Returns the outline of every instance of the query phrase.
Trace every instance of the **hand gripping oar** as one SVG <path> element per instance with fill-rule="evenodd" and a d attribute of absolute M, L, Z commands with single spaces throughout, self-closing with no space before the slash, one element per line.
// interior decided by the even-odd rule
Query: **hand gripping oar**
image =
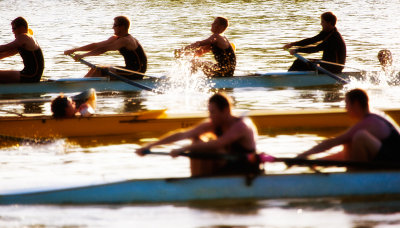
<path fill-rule="evenodd" d="M 343 84 L 347 84 L 348 82 L 348 81 L 336 75 L 321 67 L 307 59 L 297 53 L 294 53 L 293 55 L 300 60 L 305 63 L 307 63 L 311 65 L 314 68 L 331 77 L 336 80 L 340 83 Z"/>
<path fill-rule="evenodd" d="M 116 74 L 106 69 L 101 68 L 102 71 L 108 75 L 122 81 L 126 83 L 137 87 L 145 90 L 160 94 L 161 92 L 154 89 L 141 84 L 128 79 L 122 76 Z M 90 63 L 82 58 L 78 61 L 94 69 L 98 69 L 99 68 L 95 65 L 91 63 Z M 72 54 L 69 56 L 74 57 Z"/>

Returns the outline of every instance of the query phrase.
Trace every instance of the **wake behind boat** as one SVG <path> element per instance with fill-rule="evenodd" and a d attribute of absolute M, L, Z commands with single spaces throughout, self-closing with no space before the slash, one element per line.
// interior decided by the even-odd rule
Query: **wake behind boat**
<path fill-rule="evenodd" d="M 207 79 L 207 84 L 211 88 L 221 89 L 226 88 L 235 88 L 258 87 L 270 88 L 283 87 L 303 87 L 326 86 L 338 85 L 337 81 L 328 75 L 318 74 L 313 71 L 306 71 L 302 72 L 274 72 L 251 74 L 253 75 L 226 77 L 216 77 Z M 63 79 L 52 81 L 44 81 L 37 83 L 22 83 L 0 84 L 0 94 L 18 94 L 41 93 L 58 93 L 62 92 L 67 93 L 83 91 L 92 88 L 99 92 L 106 91 L 126 91 L 133 92 L 142 91 L 142 89 L 118 80 L 109 80 L 106 78 L 77 78 L 73 79 Z M 148 78 L 133 81 L 144 86 L 158 90 L 163 90 L 163 88 L 173 86 L 168 78 L 164 77 L 158 78 Z M 361 77 L 361 72 L 347 72 L 340 75 L 342 78 L 347 80 L 351 77 Z"/>

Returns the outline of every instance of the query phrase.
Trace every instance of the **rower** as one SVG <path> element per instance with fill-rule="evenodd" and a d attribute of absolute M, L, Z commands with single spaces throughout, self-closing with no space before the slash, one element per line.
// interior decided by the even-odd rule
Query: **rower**
<path fill-rule="evenodd" d="M 199 41 L 187 46 L 181 50 L 175 50 L 176 57 L 180 57 L 182 53 L 189 54 L 194 54 L 195 57 L 202 56 L 202 55 L 211 51 L 213 53 L 216 63 L 210 61 L 206 61 L 197 59 L 193 59 L 192 64 L 194 70 L 201 69 L 206 76 L 213 77 L 228 77 L 233 76 L 236 65 L 236 60 L 235 51 L 233 45 L 229 41 L 223 34 L 227 28 L 229 23 L 227 19 L 223 17 L 216 17 L 214 21 L 211 26 L 211 31 L 213 34 L 205 40 Z"/>
<path fill-rule="evenodd" d="M 228 96 L 218 93 L 212 96 L 209 100 L 208 108 L 209 112 L 209 119 L 190 129 L 168 135 L 155 142 L 149 144 L 137 150 L 136 153 L 143 157 L 151 148 L 159 145 L 168 144 L 181 140 L 188 139 L 192 139 L 192 144 L 171 151 L 170 154 L 173 157 L 179 156 L 181 153 L 189 151 L 192 153 L 213 153 L 237 155 L 251 155 L 256 153 L 256 141 L 257 131 L 251 120 L 243 117 L 236 117 L 231 114 L 231 106 Z M 224 175 L 233 174 L 247 174 L 259 172 L 259 163 L 251 163 L 246 160 L 234 161 L 191 159 L 190 167 L 192 176 Z"/>
<path fill-rule="evenodd" d="M 0 46 L 0 59 L 12 56 L 19 53 L 23 61 L 24 67 L 22 71 L 4 70 L 0 70 L 0 83 L 7 83 L 30 82 L 39 82 L 42 76 L 44 68 L 44 60 L 42 51 L 39 45 L 34 37 L 31 29 L 29 29 L 27 21 L 22 17 L 18 17 L 11 22 L 12 30 L 15 36 L 15 40 L 7 44 Z"/>
<path fill-rule="evenodd" d="M 310 155 L 323 152 L 333 147 L 340 145 L 344 146 L 343 150 L 335 154 L 322 158 L 326 160 L 370 161 L 389 161 L 391 162 L 400 161 L 400 135 L 395 126 L 386 119 L 376 114 L 370 113 L 367 93 L 360 89 L 355 89 L 346 93 L 345 98 L 347 112 L 349 116 L 357 121 L 357 123 L 344 133 L 338 136 L 324 141 L 305 152 L 297 156 L 299 158 L 304 158 Z"/>
<path fill-rule="evenodd" d="M 96 103 L 96 93 L 94 89 L 89 90 L 84 92 L 71 98 L 72 97 L 67 97 L 62 94 L 55 98 L 51 103 L 51 110 L 53 113 L 53 117 L 58 118 L 71 118 L 77 116 L 88 117 L 95 113 Z"/>
<path fill-rule="evenodd" d="M 313 53 L 323 51 L 322 60 L 328 62 L 340 64 L 340 65 L 327 64 L 321 63 L 321 67 L 333 73 L 341 73 L 344 67 L 346 58 L 346 46 L 344 41 L 341 35 L 335 26 L 337 19 L 333 13 L 329 12 L 326 12 L 321 15 L 321 21 L 322 31 L 317 35 L 313 37 L 290 43 L 283 46 L 284 49 L 288 49 L 294 46 L 299 46 L 300 48 L 289 49 L 292 55 L 298 52 L 305 53 Z M 310 71 L 314 68 L 298 59 L 297 58 L 289 69 L 289 71 Z M 319 42 L 321 42 L 315 46 L 308 47 L 308 45 L 315 44 Z"/>
<path fill-rule="evenodd" d="M 104 41 L 87 45 L 80 47 L 71 49 L 64 52 L 65 55 L 70 55 L 78 51 L 86 51 L 86 53 L 80 55 L 76 54 L 73 59 L 78 60 L 87 56 L 96 56 L 104 53 L 108 51 L 114 51 L 118 50 L 125 60 L 125 67 L 112 67 L 108 70 L 112 72 L 130 79 L 142 79 L 147 67 L 147 57 L 139 41 L 130 34 L 129 35 L 130 22 L 128 18 L 124 16 L 119 16 L 114 18 L 114 23 L 113 27 L 114 31 L 114 36 L 112 36 L 108 39 Z M 85 77 L 92 77 L 107 76 L 102 73 L 102 68 L 109 68 L 107 67 L 98 67 L 89 71 Z"/>

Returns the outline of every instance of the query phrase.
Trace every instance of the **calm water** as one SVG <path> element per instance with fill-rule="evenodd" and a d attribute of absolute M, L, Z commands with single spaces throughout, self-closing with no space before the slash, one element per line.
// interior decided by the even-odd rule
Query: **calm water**
<path fill-rule="evenodd" d="M 286 43 L 314 35 L 320 31 L 319 15 L 326 11 L 333 11 L 339 18 L 337 26 L 345 39 L 348 50 L 348 65 L 363 70 L 379 70 L 376 55 L 380 49 L 389 48 L 394 55 L 395 67 L 399 65 L 397 56 L 400 52 L 398 11 L 400 5 L 399 1 L 287 1 L 283 0 L 259 1 L 145 1 L 99 0 L 63 1 L 43 0 L 21 1 L 1 0 L 0 5 L 0 44 L 13 40 L 10 21 L 19 15 L 27 18 L 44 52 L 46 64 L 45 78 L 52 79 L 84 76 L 88 68 L 61 54 L 69 48 L 108 38 L 112 33 L 113 17 L 126 14 L 132 21 L 131 33 L 140 41 L 147 53 L 149 61 L 148 74 L 159 75 L 167 74 L 179 81 L 188 81 L 188 85 L 169 89 L 167 94 L 156 95 L 146 92 L 130 94 L 120 93 L 105 93 L 99 95 L 98 113 L 117 113 L 146 109 L 167 108 L 172 112 L 184 112 L 205 109 L 205 103 L 211 92 L 200 83 L 195 89 L 193 79 L 184 74 L 184 67 L 173 58 L 173 50 L 208 36 L 213 17 L 221 15 L 228 17 L 231 23 L 225 35 L 236 45 L 238 59 L 237 76 L 248 73 L 286 70 L 294 59 L 280 48 Z M 0 227 L 258 227 L 398 227 L 400 223 L 400 202 L 392 199 L 370 199 L 347 201 L 336 199 L 318 199 L 314 200 L 273 200 L 250 202 L 229 202 L 202 205 L 180 204 L 127 205 L 113 206 L 0 206 Z M 117 144 L 107 144 L 107 139 L 100 139 L 103 145 L 95 146 L 88 144 L 89 139 L 71 140 L 61 140 L 44 145 L 15 145 L 0 149 L 0 190 L 19 188 L 79 184 L 135 178 L 189 176 L 188 162 L 185 158 L 151 157 L 139 158 L 132 153 L 140 144 L 122 137 Z M 303 89 L 282 88 L 278 89 L 237 89 L 225 91 L 234 98 L 237 110 L 260 109 L 297 109 L 343 107 L 343 93 L 349 89 L 361 86 L 369 92 L 372 106 L 379 108 L 400 107 L 398 86 L 387 86 L 388 82 L 397 83 L 383 74 L 378 74 L 381 82 L 373 84 L 368 81 L 350 83 L 347 87 Z M 322 136 L 307 134 L 295 135 L 262 135 L 258 142 L 260 151 L 265 151 L 278 156 L 293 156 L 322 140 Z M 48 103 L 31 106 L 15 105 L 0 105 L 0 109 L 19 112 L 50 113 Z M 121 59 L 115 52 L 98 57 L 87 58 L 91 62 L 101 64 L 120 64 Z M 21 69 L 20 60 L 18 56 L 0 61 L 0 69 Z M 267 169 L 272 172 L 285 170 L 282 165 L 276 164 Z M 161 149 L 170 150 L 175 145 Z M 50 98 L 58 94 L 46 94 Z"/>

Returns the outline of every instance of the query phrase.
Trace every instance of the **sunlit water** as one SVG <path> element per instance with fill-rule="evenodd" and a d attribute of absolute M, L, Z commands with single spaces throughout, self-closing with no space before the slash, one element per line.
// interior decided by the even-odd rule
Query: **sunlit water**
<path fill-rule="evenodd" d="M 166 94 L 153 94 L 149 92 L 131 93 L 101 93 L 98 97 L 98 113 L 118 113 L 149 109 L 167 108 L 171 112 L 206 111 L 206 102 L 212 92 L 199 75 L 191 75 L 185 63 L 174 58 L 173 50 L 210 35 L 210 26 L 214 16 L 222 15 L 228 17 L 231 23 L 225 35 L 236 45 L 237 57 L 237 76 L 249 73 L 286 70 L 294 59 L 280 48 L 286 43 L 314 35 L 320 31 L 319 15 L 326 11 L 333 11 L 338 17 L 338 28 L 346 41 L 348 53 L 347 64 L 352 67 L 363 70 L 380 72 L 341 87 L 301 89 L 285 88 L 249 88 L 226 90 L 235 100 L 235 109 L 245 111 L 251 109 L 285 110 L 302 109 L 320 109 L 343 107 L 343 95 L 347 90 L 358 87 L 366 89 L 370 95 L 371 105 L 376 108 L 400 108 L 397 76 L 387 75 L 380 71 L 376 55 L 380 49 L 388 48 L 393 52 L 395 74 L 400 51 L 398 10 L 400 5 L 399 1 L 316 1 L 293 1 L 283 0 L 261 1 L 129 1 L 116 0 L 58 1 L 47 0 L 20 1 L 2 0 L 0 4 L 0 44 L 13 40 L 10 21 L 18 16 L 26 16 L 44 52 L 46 66 L 44 78 L 51 79 L 81 77 L 88 71 L 87 67 L 62 54 L 66 49 L 106 39 L 112 34 L 113 17 L 126 14 L 132 21 L 131 33 L 141 42 L 148 56 L 149 64 L 147 75 L 168 75 L 176 86 L 169 88 L 161 88 Z M 181 204 L 130 205 L 108 206 L 0 206 L 0 227 L 246 227 L 398 227 L 400 219 L 400 202 L 384 199 L 345 201 L 338 199 L 317 199 L 313 200 L 273 200 L 250 202 L 229 202 L 201 205 Z M 103 138 L 101 147 L 90 144 L 90 139 L 70 140 L 64 139 L 41 145 L 21 144 L 0 149 L 0 190 L 95 183 L 134 178 L 176 177 L 189 175 L 188 159 L 150 156 L 139 159 L 133 152 L 141 144 L 127 137 L 118 139 L 120 143 L 108 145 Z M 322 140 L 322 136 L 310 134 L 295 135 L 261 135 L 258 141 L 258 150 L 281 156 L 291 157 Z M 25 105 L 17 104 L 0 105 L 0 109 L 22 113 L 50 113 L 50 103 Z M 86 58 L 92 63 L 121 65 L 121 59 L 115 52 L 97 57 Z M 20 56 L 0 60 L 0 69 L 21 69 Z M 267 172 L 282 172 L 286 168 L 278 163 L 267 167 Z M 58 94 L 45 94 L 44 98 L 53 98 Z M 166 151 L 178 145 L 160 148 Z M 306 55 L 311 58 L 319 55 Z M 6 97 L 10 99 L 21 97 Z"/>

